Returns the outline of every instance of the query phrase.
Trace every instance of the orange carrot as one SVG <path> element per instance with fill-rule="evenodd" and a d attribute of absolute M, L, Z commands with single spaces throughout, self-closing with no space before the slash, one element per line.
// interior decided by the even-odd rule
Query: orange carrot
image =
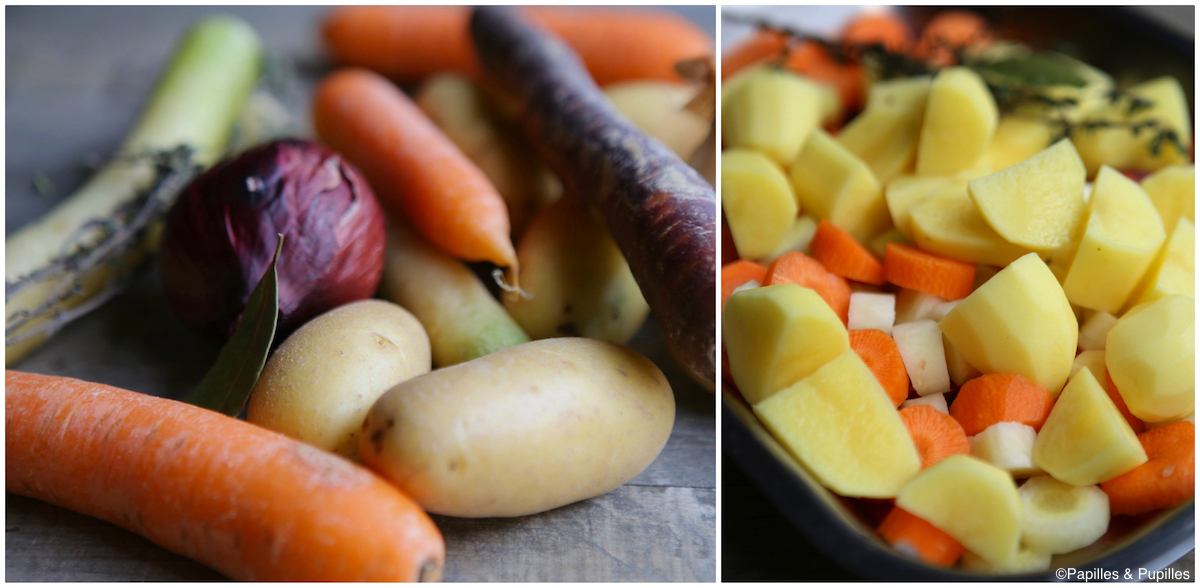
<path fill-rule="evenodd" d="M 722 294 L 721 303 L 722 309 L 725 302 L 735 289 L 749 282 L 754 281 L 762 285 L 766 278 L 767 268 L 755 262 L 748 260 L 739 260 L 721 267 L 721 280 Z"/>
<path fill-rule="evenodd" d="M 878 528 L 878 532 L 883 539 L 898 550 L 917 557 L 927 563 L 941 567 L 950 567 L 958 560 L 964 550 L 964 546 L 947 534 L 926 521 L 898 507 L 894 507 L 884 519 Z"/>
<path fill-rule="evenodd" d="M 951 10 L 939 13 L 925 26 L 920 39 L 913 51 L 914 56 L 938 67 L 944 67 L 957 63 L 956 51 L 970 46 L 988 44 L 992 37 L 985 20 L 976 13 L 959 10 Z"/>
<path fill-rule="evenodd" d="M 404 581 L 440 579 L 445 550 L 443 539 L 431 520 L 414 502 L 381 477 L 345 459 L 249 423 L 180 402 L 68 378 L 6 371 L 6 485 L 9 492 L 35 498 L 113 523 L 240 581 Z"/>
<path fill-rule="evenodd" d="M 1108 395 L 1124 418 L 1133 430 L 1135 434 L 1140 434 L 1146 430 L 1144 422 L 1131 413 L 1111 377 L 1106 370 L 1106 381 L 1105 390 Z"/>
<path fill-rule="evenodd" d="M 881 44 L 889 51 L 895 53 L 907 53 L 913 46 L 913 32 L 907 23 L 895 12 L 887 12 L 863 12 L 852 18 L 842 32 L 841 39 L 843 43 L 855 45 L 870 45 Z"/>
<path fill-rule="evenodd" d="M 845 279 L 831 273 L 816 260 L 797 251 L 791 251 L 777 258 L 769 267 L 764 285 L 769 285 L 786 283 L 797 284 L 815 291 L 839 317 L 845 325 L 848 321 L 848 313 L 851 290 Z"/>
<path fill-rule="evenodd" d="M 343 6 L 331 10 L 323 24 L 323 39 L 335 61 L 343 65 L 364 67 L 398 80 L 415 81 L 438 72 L 451 71 L 478 77 L 481 71 L 467 27 L 470 13 L 468 6 Z M 659 10 L 605 7 L 579 8 L 534 7 L 526 10 L 535 20 L 561 37 L 578 52 L 598 85 L 627 80 L 640 79 L 679 80 L 674 64 L 691 58 L 713 54 L 712 40 L 707 33 L 675 13 Z"/>
<path fill-rule="evenodd" d="M 950 415 L 959 422 L 968 437 L 976 435 L 992 425 L 1001 422 L 1018 422 L 1040 430 L 1054 404 L 1054 399 L 1045 388 L 1019 374 L 984 374 L 963 384 L 950 409 Z"/>
<path fill-rule="evenodd" d="M 908 430 L 920 455 L 922 470 L 952 455 L 959 454 L 970 454 L 970 447 L 965 430 L 955 418 L 940 411 L 929 405 L 913 405 L 900 410 L 898 414 Z"/>
<path fill-rule="evenodd" d="M 853 63 L 842 63 L 832 57 L 824 46 L 810 40 L 805 40 L 790 47 L 785 60 L 785 68 L 803 75 L 812 80 L 832 85 L 838 90 L 843 113 L 852 113 L 860 110 L 865 100 L 865 83 L 861 68 Z"/>
<path fill-rule="evenodd" d="M 320 83 L 313 100 L 314 126 L 322 140 L 358 167 L 368 179 L 381 203 L 394 214 L 402 214 L 428 241 L 453 256 L 468 261 L 488 261 L 511 268 L 516 262 L 515 251 L 509 236 L 510 228 L 505 202 L 484 174 L 392 83 L 376 74 L 360 69 L 348 69 L 332 73 Z"/>
<path fill-rule="evenodd" d="M 908 396 L 910 381 L 897 345 L 892 337 L 878 329 L 857 329 L 848 331 L 850 346 L 869 368 L 887 393 L 894 406 L 899 407 Z"/>
<path fill-rule="evenodd" d="M 885 285 L 885 280 L 883 264 L 852 236 L 847 232 L 827 220 L 822 220 L 818 225 L 809 248 L 813 257 L 832 273 L 844 278 L 875 285 Z"/>
<path fill-rule="evenodd" d="M 727 51 L 722 51 L 721 72 L 722 82 L 742 70 L 765 60 L 782 56 L 785 52 L 790 38 L 782 32 L 764 29 L 759 29 Z"/>
<path fill-rule="evenodd" d="M 927 253 L 911 246 L 899 243 L 887 243 L 885 250 L 884 270 L 887 281 L 901 287 L 919 291 L 948 300 L 958 300 L 970 294 L 974 286 L 975 265 L 945 258 Z"/>
<path fill-rule="evenodd" d="M 1176 506 L 1194 498 L 1195 494 L 1195 481 L 1194 460 L 1195 454 L 1194 425 L 1186 420 L 1142 432 L 1137 436 L 1150 460 L 1128 472 L 1101 484 L 1101 488 L 1108 496 L 1112 515 L 1135 515 Z"/>

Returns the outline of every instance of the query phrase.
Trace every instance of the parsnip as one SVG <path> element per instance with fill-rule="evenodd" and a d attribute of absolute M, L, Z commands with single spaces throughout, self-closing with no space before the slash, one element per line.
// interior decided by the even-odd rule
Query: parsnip
<path fill-rule="evenodd" d="M 143 262 L 154 245 L 146 238 L 155 231 L 140 231 L 125 235 L 97 228 L 96 222 L 142 218 L 130 224 L 139 229 L 158 212 L 166 210 L 192 165 L 207 166 L 219 158 L 229 138 L 231 129 L 259 75 L 261 44 L 254 30 L 241 20 L 227 16 L 214 16 L 197 23 L 181 41 L 138 122 L 111 162 L 55 209 L 6 239 L 6 365 L 12 365 L 37 347 L 72 316 L 91 309 L 117 290 L 113 285 Z M 152 154 L 174 151 L 182 146 L 190 150 L 190 157 L 167 159 L 166 165 L 174 169 L 173 182 L 143 202 L 160 173 Z"/>

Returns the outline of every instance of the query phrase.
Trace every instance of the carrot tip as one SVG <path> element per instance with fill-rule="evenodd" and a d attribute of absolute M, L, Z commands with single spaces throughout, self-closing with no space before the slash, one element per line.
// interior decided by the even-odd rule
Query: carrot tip
<path fill-rule="evenodd" d="M 510 284 L 505 277 L 503 270 L 497 268 L 492 270 L 492 278 L 501 290 L 511 295 L 519 297 L 525 300 L 529 300 L 533 298 L 532 294 L 520 288 L 518 276 L 514 263 L 513 272 L 513 278 Z"/>

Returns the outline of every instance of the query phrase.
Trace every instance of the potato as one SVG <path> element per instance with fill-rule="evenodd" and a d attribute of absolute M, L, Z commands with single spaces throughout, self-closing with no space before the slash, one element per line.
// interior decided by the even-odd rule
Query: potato
<path fill-rule="evenodd" d="M 531 342 L 403 382 L 382 395 L 368 414 L 359 444 L 363 463 L 385 476 L 431 513 L 461 517 L 507 517 L 533 514 L 603 494 L 632 479 L 654 460 L 671 434 L 675 412 L 674 397 L 666 378 L 652 362 L 631 350 L 602 341 L 577 338 L 557 338 Z"/>
<path fill-rule="evenodd" d="M 783 168 L 761 152 L 737 148 L 724 150 L 721 159 L 721 177 L 722 207 L 738 253 L 744 258 L 759 259 L 769 255 L 783 244 L 795 221 L 798 210 L 798 202 Z"/>
<path fill-rule="evenodd" d="M 950 175 L 974 166 L 985 153 L 992 140 L 999 118 L 997 106 L 985 83 L 976 72 L 965 67 L 948 67 L 939 71 L 933 82 L 929 92 L 916 155 L 916 174 L 921 175 Z"/>
<path fill-rule="evenodd" d="M 892 222 L 881 186 L 868 166 L 844 146 L 822 130 L 818 129 L 812 132 L 790 167 L 791 178 L 797 200 L 802 210 L 820 219 L 826 219 L 850 233 L 860 242 L 864 242 L 890 227 Z"/>
<path fill-rule="evenodd" d="M 722 92 L 722 124 L 723 138 L 727 147 L 754 149 L 769 155 L 778 163 L 786 165 L 794 158 L 812 131 L 818 127 L 821 110 L 821 93 L 818 85 L 801 76 L 783 70 L 762 69 L 728 92 Z"/>
<path fill-rule="evenodd" d="M 604 91 L 613 106 L 641 130 L 662 142 L 680 157 L 686 160 L 696 151 L 708 136 L 712 122 L 684 108 L 696 95 L 699 88 L 690 84 L 652 80 L 632 80 L 605 86 Z"/>
<path fill-rule="evenodd" d="M 932 78 L 923 76 L 877 83 L 872 86 L 866 108 L 863 113 L 848 123 L 837 136 L 837 140 L 868 165 L 879 182 L 886 184 L 891 178 L 913 168 L 929 90 Z"/>
<path fill-rule="evenodd" d="M 504 306 L 521 327 L 534 339 L 563 336 L 579 336 L 600 339 L 618 344 L 626 344 L 644 322 L 649 309 L 625 259 L 600 218 L 594 217 L 577 198 L 567 194 L 558 201 L 538 212 L 517 245 L 520 285 L 530 296 L 504 295 Z"/>
<path fill-rule="evenodd" d="M 422 325 L 413 315 L 398 305 L 380 300 L 363 300 L 338 307 L 308 322 L 284 341 L 267 362 L 249 401 L 247 420 L 317 446 L 351 458 L 357 458 L 358 446 L 357 434 L 370 407 L 384 392 L 403 381 L 431 370 L 430 342 Z"/>

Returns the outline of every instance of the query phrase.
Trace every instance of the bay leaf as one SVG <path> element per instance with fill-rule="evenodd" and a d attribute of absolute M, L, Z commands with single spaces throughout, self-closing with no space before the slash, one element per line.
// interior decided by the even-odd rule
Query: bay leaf
<path fill-rule="evenodd" d="M 242 412 L 256 384 L 268 357 L 276 329 L 278 316 L 278 290 L 276 266 L 284 243 L 284 236 L 280 234 L 272 261 L 248 299 L 246 307 L 230 339 L 222 348 L 216 361 L 198 385 L 183 401 L 235 417 Z"/>

